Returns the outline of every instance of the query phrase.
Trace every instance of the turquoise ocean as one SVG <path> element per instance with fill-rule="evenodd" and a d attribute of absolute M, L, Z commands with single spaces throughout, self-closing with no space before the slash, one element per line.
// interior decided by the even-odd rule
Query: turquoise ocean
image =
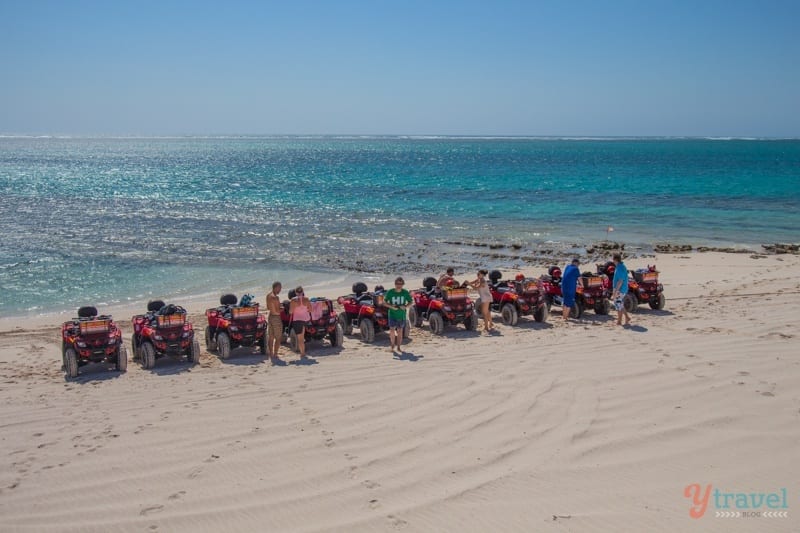
<path fill-rule="evenodd" d="M 0 316 L 58 312 L 86 304 L 103 305 L 196 295 L 265 288 L 274 279 L 311 285 L 350 278 L 354 269 L 390 274 L 441 266 L 436 258 L 475 263 L 474 248 L 460 243 L 513 243 L 523 251 L 558 247 L 571 250 L 608 237 L 645 251 L 657 242 L 760 248 L 760 243 L 800 242 L 800 140 L 759 139 L 346 137 L 33 138 L 0 137 Z M 492 258 L 478 259 L 492 268 Z"/>

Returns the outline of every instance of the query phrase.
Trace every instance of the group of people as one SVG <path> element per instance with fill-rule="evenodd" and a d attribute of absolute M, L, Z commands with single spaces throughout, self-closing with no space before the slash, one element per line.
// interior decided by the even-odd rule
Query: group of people
<path fill-rule="evenodd" d="M 623 317 L 625 326 L 630 324 L 630 317 L 624 305 L 624 300 L 628 290 L 628 271 L 623 261 L 620 253 L 614 253 L 612 259 L 615 266 L 612 282 L 612 300 L 617 313 L 617 324 L 622 325 Z M 568 320 L 571 309 L 575 306 L 578 281 L 581 275 L 580 268 L 580 262 L 578 258 L 574 258 L 570 264 L 566 266 L 562 275 L 561 285 L 563 301 L 562 311 L 564 320 Z"/>
<path fill-rule="evenodd" d="M 384 293 L 384 304 L 388 309 L 388 321 L 391 352 L 402 351 L 401 347 L 408 308 L 413 302 L 410 292 L 404 288 L 405 283 L 403 277 L 396 277 L 393 288 Z M 283 326 L 281 318 L 281 302 L 279 295 L 283 285 L 277 281 L 272 284 L 272 289 L 267 295 L 266 299 L 268 314 L 268 353 L 272 363 L 280 363 L 279 350 L 283 337 Z M 295 295 L 290 302 L 289 311 L 292 327 L 297 335 L 299 352 L 302 359 L 306 358 L 305 349 L 305 327 L 311 319 L 312 308 L 310 300 L 305 296 L 303 288 L 299 285 L 294 291 Z M 612 257 L 615 267 L 612 283 L 612 298 L 617 314 L 617 325 L 630 324 L 630 317 L 624 306 L 624 299 L 628 291 L 628 271 L 619 253 L 615 253 Z M 580 260 L 576 257 L 563 271 L 561 284 L 563 300 L 563 319 L 568 320 L 571 309 L 576 305 L 575 301 L 580 274 Z M 480 300 L 480 311 L 484 321 L 484 331 L 491 332 L 495 329 L 490 308 L 492 300 L 487 270 L 482 269 L 477 272 L 476 279 L 465 283 L 478 292 Z M 455 268 L 448 268 L 437 282 L 437 287 L 442 288 L 455 284 Z"/>

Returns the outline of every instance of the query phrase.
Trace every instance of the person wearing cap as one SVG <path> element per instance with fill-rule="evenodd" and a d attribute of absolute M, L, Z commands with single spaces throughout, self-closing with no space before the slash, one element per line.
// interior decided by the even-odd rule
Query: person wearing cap
<path fill-rule="evenodd" d="M 403 328 L 406 327 L 406 310 L 413 300 L 408 290 L 404 289 L 404 281 L 402 277 L 397 277 L 393 288 L 385 292 L 384 297 L 384 304 L 388 309 L 388 319 L 389 333 L 392 353 L 395 353 L 395 345 L 397 346 L 397 350 L 402 353 Z"/>
<path fill-rule="evenodd" d="M 580 262 L 578 258 L 574 258 L 565 268 L 562 275 L 562 280 L 561 284 L 563 301 L 562 310 L 562 315 L 564 320 L 568 319 L 572 307 L 576 306 L 575 298 L 576 296 L 578 280 L 580 276 L 580 270 L 579 268 Z"/>

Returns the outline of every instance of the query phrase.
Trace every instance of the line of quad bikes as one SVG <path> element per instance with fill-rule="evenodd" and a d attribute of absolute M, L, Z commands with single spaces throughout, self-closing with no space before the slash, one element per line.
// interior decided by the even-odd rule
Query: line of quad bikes
<path fill-rule="evenodd" d="M 371 292 L 363 282 L 352 285 L 353 293 L 338 297 L 339 311 L 328 298 L 311 298 L 312 319 L 305 329 L 305 341 L 328 339 L 332 347 L 342 346 L 344 335 L 352 335 L 357 328 L 362 341 L 372 343 L 378 333 L 388 330 L 388 312 L 383 300 L 384 288 L 378 285 Z M 187 320 L 187 312 L 183 307 L 156 300 L 148 303 L 146 313 L 133 316 L 131 344 L 134 359 L 145 369 L 152 369 L 157 359 L 164 357 L 184 358 L 193 365 L 200 361 L 200 347 L 193 324 Z M 69 379 L 78 376 L 79 368 L 90 363 L 109 363 L 121 372 L 126 371 L 128 356 L 120 328 L 110 315 L 100 315 L 94 306 L 78 309 L 78 317 L 62 324 L 62 356 L 65 375 Z M 225 361 L 237 347 L 257 347 L 263 355 L 267 354 L 267 321 L 251 295 L 244 295 L 240 301 L 234 294 L 224 294 L 220 300 L 220 306 L 206 310 L 205 346 Z M 538 279 L 519 274 L 513 279 L 503 280 L 500 271 L 490 271 L 491 310 L 502 315 L 503 321 L 513 327 L 522 316 L 530 316 L 537 322 L 546 322 L 551 306 L 562 306 L 561 270 L 554 266 Z M 473 302 L 469 296 L 466 282 L 460 285 L 454 282 L 440 290 L 434 277 L 425 277 L 422 288 L 412 291 L 413 303 L 408 310 L 408 320 L 403 334 L 407 338 L 411 326 L 420 327 L 427 322 L 433 334 L 442 335 L 449 326 L 461 324 L 468 330 L 477 330 L 480 299 Z M 597 264 L 597 272 L 584 272 L 579 279 L 575 304 L 570 311 L 572 317 L 579 318 L 587 308 L 600 315 L 609 314 L 614 263 Z M 632 272 L 624 305 L 630 313 L 644 303 L 657 310 L 664 309 L 665 298 L 655 265 Z M 285 341 L 297 351 L 297 335 L 291 325 L 288 300 L 282 302 L 281 315 Z M 295 296 L 289 291 L 289 300 Z"/>

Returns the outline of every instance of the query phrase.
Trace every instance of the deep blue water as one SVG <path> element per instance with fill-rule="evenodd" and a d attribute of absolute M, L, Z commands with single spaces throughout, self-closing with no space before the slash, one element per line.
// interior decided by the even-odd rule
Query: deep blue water
<path fill-rule="evenodd" d="M 134 301 L 154 295 L 218 292 L 228 287 L 266 287 L 273 277 L 320 281 L 340 275 L 330 269 L 360 261 L 390 269 L 426 244 L 429 255 L 441 241 L 517 242 L 525 249 L 550 242 L 586 244 L 605 237 L 607 226 L 615 227 L 611 239 L 645 247 L 661 240 L 720 246 L 800 241 L 800 140 L 622 139 L 318 138 L 0 138 L 0 212 L 3 222 L 0 238 L 0 313 L 37 312 L 75 307 L 78 303 Z"/>

